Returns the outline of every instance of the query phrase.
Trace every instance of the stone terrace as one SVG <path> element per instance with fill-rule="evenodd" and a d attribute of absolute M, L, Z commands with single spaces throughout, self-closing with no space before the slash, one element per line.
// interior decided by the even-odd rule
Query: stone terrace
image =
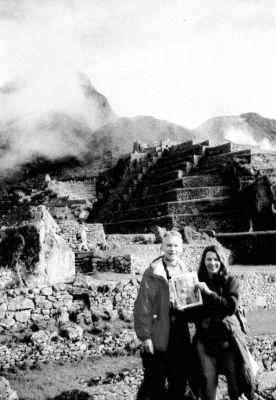
<path fill-rule="evenodd" d="M 247 231 L 249 227 L 248 217 L 244 211 L 238 190 L 242 181 L 243 187 L 254 179 L 246 172 L 237 177 L 233 175 L 231 168 L 233 162 L 249 166 L 251 161 L 251 150 L 232 151 L 231 143 L 210 147 L 208 141 L 194 144 L 190 141 L 172 147 L 148 159 L 130 161 L 128 173 L 123 176 L 119 184 L 120 188 L 125 188 L 118 193 L 112 193 L 108 201 L 108 212 L 99 212 L 94 220 L 104 223 L 106 233 L 123 233 L 148 232 L 155 225 L 163 226 L 169 229 L 173 227 L 179 228 L 183 225 L 190 225 L 196 228 L 212 230 L 219 232 L 232 232 Z M 101 209 L 105 210 L 104 202 Z"/>

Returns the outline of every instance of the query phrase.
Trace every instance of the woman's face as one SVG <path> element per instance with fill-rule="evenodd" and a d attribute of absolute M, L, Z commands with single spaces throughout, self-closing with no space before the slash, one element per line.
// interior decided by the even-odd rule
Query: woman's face
<path fill-rule="evenodd" d="M 210 278 L 212 277 L 219 272 L 221 264 L 219 260 L 218 256 L 215 252 L 211 251 L 209 251 L 206 253 L 205 260 L 205 266 L 208 274 Z"/>

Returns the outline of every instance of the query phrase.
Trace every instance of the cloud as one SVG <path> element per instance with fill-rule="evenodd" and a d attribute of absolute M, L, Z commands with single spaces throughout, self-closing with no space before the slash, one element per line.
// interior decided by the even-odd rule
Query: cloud
<path fill-rule="evenodd" d="M 253 138 L 251 130 L 232 128 L 231 128 L 226 131 L 224 135 L 225 139 L 226 139 L 234 143 L 252 146 L 261 148 L 262 150 L 269 151 L 276 151 L 276 146 L 271 143 L 270 142 L 267 138 L 265 138 L 259 141 L 257 141 Z"/>
<path fill-rule="evenodd" d="M 0 53 L 2 62 L 0 66 L 0 86 L 15 77 L 34 70 L 39 72 L 46 65 L 53 71 L 69 64 L 87 74 L 94 86 L 107 96 L 117 113 L 122 116 L 151 115 L 187 126 L 196 126 L 212 116 L 235 114 L 250 111 L 255 111 L 268 116 L 274 116 L 275 57 L 275 3 L 270 0 L 230 0 L 226 3 L 219 0 L 120 0 L 78 0 L 70 1 L 14 0 L 10 2 L 2 0 L 0 9 L 1 27 Z"/>

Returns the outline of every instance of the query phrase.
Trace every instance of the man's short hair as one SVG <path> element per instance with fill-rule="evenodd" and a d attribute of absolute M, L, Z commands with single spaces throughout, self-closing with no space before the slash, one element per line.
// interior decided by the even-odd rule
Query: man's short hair
<path fill-rule="evenodd" d="M 176 237 L 180 239 L 182 242 L 182 237 L 180 233 L 176 230 L 172 230 L 170 231 L 166 231 L 166 232 L 163 237 L 163 241 L 168 238 L 172 237 Z"/>

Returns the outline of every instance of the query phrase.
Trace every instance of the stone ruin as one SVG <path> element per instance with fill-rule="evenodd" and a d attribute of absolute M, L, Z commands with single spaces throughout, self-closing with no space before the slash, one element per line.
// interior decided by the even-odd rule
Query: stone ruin
<path fill-rule="evenodd" d="M 46 206 L 30 207 L 30 219 L 24 224 L 17 227 L 1 228 L 0 259 L 3 277 L 5 272 L 11 269 L 10 279 L 2 280 L 1 287 L 6 284 L 8 287 L 16 284 L 16 280 L 19 286 L 32 287 L 38 287 L 49 286 L 61 283 L 72 283 L 75 278 L 75 257 L 73 252 L 66 241 L 61 236 L 59 227 L 45 207 Z"/>
<path fill-rule="evenodd" d="M 274 263 L 276 259 L 273 249 L 276 243 L 276 226 L 275 195 L 276 169 L 255 167 L 255 159 L 259 158 L 249 149 L 239 150 L 230 143 L 209 147 L 209 142 L 195 143 L 189 141 L 181 144 L 167 147 L 161 151 L 158 147 L 155 151 L 136 153 L 135 158 L 120 159 L 116 166 L 100 175 L 96 189 L 98 200 L 93 209 L 93 220 L 104 224 L 104 229 L 109 234 L 118 233 L 131 234 L 140 232 L 152 232 L 156 225 L 169 229 L 175 228 L 179 230 L 186 226 L 190 226 L 197 230 L 203 230 L 211 232 L 227 247 L 233 251 L 236 263 L 240 254 L 243 262 L 252 263 Z M 255 254 L 260 252 L 264 245 L 266 250 L 263 261 Z M 254 252 L 244 251 L 247 249 L 258 249 Z M 243 245 L 236 247 L 242 241 Z"/>
<path fill-rule="evenodd" d="M 154 258 L 157 247 L 153 246 L 167 229 L 177 228 L 182 231 L 187 243 L 185 250 L 190 260 L 197 262 L 195 253 L 211 240 L 218 240 L 232 251 L 232 256 L 244 260 L 263 262 L 265 253 L 268 263 L 273 260 L 275 241 L 274 208 L 274 196 L 275 170 L 255 169 L 255 155 L 248 149 L 243 150 L 235 149 L 230 143 L 211 147 L 207 141 L 200 143 L 185 142 L 179 145 L 167 143 L 160 146 L 144 147 L 143 152 L 123 157 L 113 168 L 103 171 L 99 178 L 90 179 L 91 169 L 78 167 L 74 171 L 63 173 L 62 177 L 52 171 L 3 184 L 0 211 L 2 224 L 0 250 L 1 267 L 0 336 L 24 332 L 30 340 L 11 353 L 8 344 L 0 345 L 1 369 L 20 368 L 27 364 L 32 367 L 46 360 L 58 361 L 63 354 L 66 360 L 78 360 L 85 356 L 97 357 L 105 355 L 132 354 L 140 350 L 132 329 L 133 304 L 139 285 L 139 277 L 133 274 L 133 264 L 136 263 L 140 273 L 148 263 L 140 264 L 134 254 L 107 255 L 109 247 L 119 248 L 121 243 L 142 243 L 150 248 L 150 257 Z M 259 307 L 256 301 L 265 293 L 265 308 L 276 308 L 275 297 L 276 275 L 254 272 L 240 275 L 243 296 L 242 303 L 251 311 Z M 249 343 L 252 351 L 268 371 L 273 372 L 276 367 L 275 348 L 273 340 L 259 339 L 255 343 L 253 339 Z M 117 273 L 127 273 L 128 276 L 115 281 L 107 281 L 103 278 L 94 279 L 94 273 L 107 271 Z M 78 235 L 84 223 L 87 228 L 87 238 L 88 250 L 79 249 L 80 242 Z M 193 242 L 201 242 L 198 248 L 193 247 Z M 262 259 L 257 258 L 262 247 Z M 265 225 L 259 226 L 265 220 Z"/>

